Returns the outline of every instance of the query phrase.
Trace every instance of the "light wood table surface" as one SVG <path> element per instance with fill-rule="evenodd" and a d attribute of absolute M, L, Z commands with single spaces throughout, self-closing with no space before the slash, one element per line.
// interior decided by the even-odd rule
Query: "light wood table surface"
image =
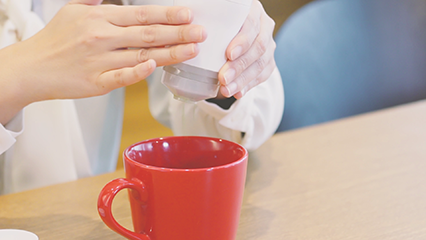
<path fill-rule="evenodd" d="M 246 187 L 237 240 L 261 240 L 314 239 L 318 240 L 373 239 L 426 239 L 426 100 L 398 107 L 275 135 L 261 147 L 250 155 Z M 102 187 L 107 181 L 124 175 L 122 170 L 113 173 L 11 195 L 0 196 L 0 228 L 16 228 L 28 230 L 37 234 L 41 240 L 57 239 L 106 240 L 123 238 L 107 228 L 98 217 L 96 208 L 97 196 Z M 131 220 L 125 191 L 115 199 L 114 212 L 118 221 L 126 226 L 130 226 Z"/>

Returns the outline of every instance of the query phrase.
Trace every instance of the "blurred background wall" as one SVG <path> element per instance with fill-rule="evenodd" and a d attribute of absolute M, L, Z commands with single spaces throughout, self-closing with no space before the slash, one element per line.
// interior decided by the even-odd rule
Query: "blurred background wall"
<path fill-rule="evenodd" d="M 275 59 L 281 74 L 286 94 L 284 115 L 278 131 L 284 131 L 326 122 L 425 99 L 426 93 L 426 0 L 323 0 L 309 3 L 288 18 L 275 36 L 276 44 Z"/>

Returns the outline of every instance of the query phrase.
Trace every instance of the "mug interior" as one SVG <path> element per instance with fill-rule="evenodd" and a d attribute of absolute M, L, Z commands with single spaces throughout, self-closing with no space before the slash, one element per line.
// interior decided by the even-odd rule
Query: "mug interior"
<path fill-rule="evenodd" d="M 230 164 L 242 159 L 248 152 L 240 145 L 233 142 L 216 138 L 188 136 L 175 136 L 173 137 L 161 138 L 148 140 L 132 145 L 124 152 L 125 158 L 145 165 L 163 168 L 182 169 L 191 169 L 210 168 Z"/>

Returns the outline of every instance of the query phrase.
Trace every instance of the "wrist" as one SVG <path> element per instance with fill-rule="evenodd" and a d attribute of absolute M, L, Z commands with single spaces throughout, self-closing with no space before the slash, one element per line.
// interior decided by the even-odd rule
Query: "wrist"
<path fill-rule="evenodd" d="M 24 83 L 25 76 L 29 73 L 22 67 L 27 65 L 19 62 L 24 59 L 18 50 L 20 48 L 19 43 L 17 43 L 0 50 L 0 123 L 4 125 L 8 122 L 27 105 L 34 101 L 30 92 L 25 89 L 32 88 Z"/>

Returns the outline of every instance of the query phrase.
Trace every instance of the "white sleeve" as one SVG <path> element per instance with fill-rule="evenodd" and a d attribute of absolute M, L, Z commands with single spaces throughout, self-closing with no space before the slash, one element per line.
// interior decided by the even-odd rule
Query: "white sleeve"
<path fill-rule="evenodd" d="M 23 111 L 22 109 L 19 113 L 4 126 L 0 123 L 0 155 L 7 151 L 16 141 L 16 137 L 20 135 L 23 131 Z"/>
<path fill-rule="evenodd" d="M 161 70 L 157 69 L 155 73 L 148 80 L 150 104 L 150 109 L 153 117 L 166 126 L 170 127 L 175 135 L 198 135 L 218 137 L 237 142 L 243 145 L 249 150 L 253 150 L 257 148 L 274 134 L 281 120 L 284 106 L 284 92 L 281 77 L 277 68 L 268 80 L 252 89 L 242 98 L 234 102 L 229 110 L 223 109 L 213 103 L 202 101 L 195 104 L 191 103 L 185 103 L 174 99 L 168 90 L 162 85 L 160 80 Z"/>

